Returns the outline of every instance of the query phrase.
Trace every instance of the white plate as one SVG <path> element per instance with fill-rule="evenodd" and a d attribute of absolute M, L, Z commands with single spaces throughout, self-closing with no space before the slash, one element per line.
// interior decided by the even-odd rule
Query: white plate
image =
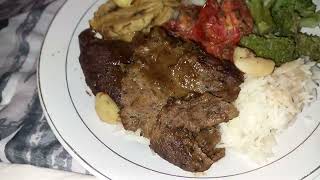
<path fill-rule="evenodd" d="M 300 119 L 282 135 L 279 138 L 280 145 L 275 148 L 276 156 L 267 163 L 259 165 L 250 162 L 231 152 L 227 152 L 226 157 L 216 163 L 205 173 L 195 174 L 184 171 L 162 159 L 151 151 L 146 143 L 134 140 L 131 135 L 127 135 L 117 127 L 103 123 L 98 118 L 94 109 L 94 96 L 88 94 L 90 90 L 86 85 L 82 71 L 78 60 L 79 54 L 78 36 L 80 32 L 88 27 L 88 20 L 92 17 L 93 13 L 104 0 L 69 0 L 61 9 L 55 18 L 48 32 L 43 46 L 38 69 L 38 84 L 41 101 L 49 123 L 56 136 L 68 151 L 72 155 L 86 168 L 95 175 L 102 178 L 118 180 L 131 179 L 147 180 L 152 179 L 220 179 L 287 179 L 313 179 L 319 172 L 314 173 L 320 166 L 320 110 L 320 101 L 314 104 L 304 112 L 310 116 L 313 120 Z"/>

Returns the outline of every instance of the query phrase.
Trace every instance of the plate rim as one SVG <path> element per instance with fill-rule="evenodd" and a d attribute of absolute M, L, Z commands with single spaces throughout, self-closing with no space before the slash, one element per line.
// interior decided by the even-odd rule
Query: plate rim
<path fill-rule="evenodd" d="M 92 166 L 65 140 L 58 130 L 51 117 L 48 111 L 43 95 L 41 88 L 40 75 L 40 67 L 44 45 L 47 43 L 47 36 L 51 28 L 53 23 L 57 20 L 56 16 L 60 14 L 62 10 L 69 1 L 65 1 L 55 14 L 52 20 L 49 25 L 47 30 L 45 34 L 45 37 L 42 43 L 39 58 L 37 64 L 37 84 L 39 99 L 48 123 L 59 141 L 68 152 L 73 157 L 84 166 L 85 166 L 87 170 L 94 174 L 99 176 L 103 176 L 105 178 L 112 179 Z M 319 127 L 320 123 L 317 126 L 310 134 L 307 138 L 291 151 L 279 158 L 267 164 L 257 168 L 244 172 L 230 175 L 214 177 L 195 177 L 175 175 L 162 172 L 149 168 L 134 162 L 122 156 L 113 150 L 109 147 L 96 136 L 82 119 L 81 115 L 79 114 L 72 97 L 69 88 L 68 80 L 67 75 L 68 75 L 67 70 L 67 64 L 65 67 L 66 75 L 66 79 L 68 90 L 68 95 L 72 103 L 74 109 L 82 122 L 94 137 L 101 143 L 106 147 L 113 153 L 127 161 L 135 165 L 143 168 L 150 171 L 156 172 L 162 175 L 166 175 L 171 176 L 178 178 L 195 179 L 216 179 L 223 178 L 245 174 L 249 173 L 253 171 L 261 169 L 274 163 L 284 158 L 300 147 L 304 143 L 308 140 L 317 129 Z M 70 45 L 73 39 L 75 31 L 83 18 L 88 12 L 99 0 L 95 0 L 86 10 L 82 15 L 76 26 L 72 31 L 72 35 L 68 43 L 68 48 L 66 52 L 65 64 L 69 63 L 68 62 L 68 56 Z M 300 179 L 305 179 L 309 177 L 315 173 L 320 171 L 320 165 L 310 172 L 310 173 Z"/>

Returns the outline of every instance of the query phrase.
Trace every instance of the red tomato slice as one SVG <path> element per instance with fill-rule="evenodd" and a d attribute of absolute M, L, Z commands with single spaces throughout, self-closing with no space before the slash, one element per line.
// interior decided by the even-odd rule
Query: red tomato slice
<path fill-rule="evenodd" d="M 184 38 L 195 41 L 201 44 L 208 53 L 220 59 L 233 60 L 233 53 L 242 36 L 246 35 L 252 32 L 253 28 L 253 20 L 244 0 L 222 0 L 220 3 L 216 0 L 207 0 L 206 5 L 199 11 L 197 15 L 190 13 L 191 9 L 197 10 L 195 6 L 181 8 L 179 17 L 175 20 L 170 21 L 167 25 L 167 29 Z"/>

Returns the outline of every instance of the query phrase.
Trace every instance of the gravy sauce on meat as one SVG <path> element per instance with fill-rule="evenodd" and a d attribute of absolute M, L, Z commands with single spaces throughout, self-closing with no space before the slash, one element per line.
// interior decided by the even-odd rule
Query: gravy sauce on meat
<path fill-rule="evenodd" d="M 226 122 L 238 115 L 238 111 L 231 102 L 237 98 L 243 78 L 242 73 L 230 62 L 217 59 L 205 53 L 193 43 L 184 41 L 170 35 L 164 30 L 160 28 L 153 28 L 148 35 L 137 35 L 131 43 L 111 40 L 97 40 L 92 32 L 86 31 L 80 35 L 81 54 L 80 61 L 88 85 L 95 93 L 101 91 L 110 95 L 121 108 L 120 112 L 121 122 L 126 130 L 134 131 L 141 130 L 141 135 L 150 139 L 150 147 L 163 158 L 185 170 L 195 172 L 201 172 L 206 170 L 216 161 L 224 156 L 224 149 L 214 147 L 220 140 L 220 133 L 217 125 L 222 122 Z"/>

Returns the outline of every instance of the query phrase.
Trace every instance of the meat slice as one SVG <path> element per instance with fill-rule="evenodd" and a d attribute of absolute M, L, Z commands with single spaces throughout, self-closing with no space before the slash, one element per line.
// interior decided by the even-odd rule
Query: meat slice
<path fill-rule="evenodd" d="M 91 30 L 87 30 L 81 33 L 79 37 L 81 54 L 79 59 L 88 85 L 94 93 L 105 92 L 111 96 L 121 108 L 120 115 L 122 123 L 125 129 L 133 131 L 141 130 L 141 135 L 150 139 L 150 147 L 163 158 L 185 170 L 195 172 L 205 171 L 216 161 L 224 156 L 225 150 L 216 147 L 220 140 L 220 134 L 217 126 L 220 122 L 225 122 L 239 115 L 237 109 L 231 104 L 237 97 L 240 90 L 239 86 L 243 80 L 243 74 L 229 61 L 222 61 L 204 53 L 199 47 L 191 42 L 186 42 L 169 35 L 162 28 L 155 28 L 147 35 L 137 35 L 131 43 L 112 40 L 99 40 Z"/>
<path fill-rule="evenodd" d="M 123 106 L 120 113 L 121 119 L 125 129 L 133 131 L 140 129 L 142 130 L 142 135 L 148 138 L 157 119 L 157 115 L 170 97 L 183 97 L 193 92 L 200 93 L 209 92 L 218 97 L 230 102 L 236 99 L 240 90 L 239 86 L 243 79 L 242 73 L 230 62 L 219 60 L 207 55 L 198 47 L 190 42 L 185 42 L 169 35 L 162 29 L 157 28 L 151 31 L 149 35 L 145 37 L 146 40 L 139 46 L 135 50 L 133 57 L 134 63 L 126 67 L 127 72 L 125 76 L 122 80 L 122 88 L 121 103 Z"/>
<path fill-rule="evenodd" d="M 190 97 L 177 99 L 172 99 L 162 109 L 158 116 L 158 120 L 152 133 L 150 139 L 150 147 L 163 158 L 185 170 L 195 172 L 201 172 L 206 170 L 216 161 L 224 156 L 224 149 L 214 147 L 220 142 L 220 134 L 218 130 L 215 126 L 221 122 L 230 120 L 238 115 L 238 112 L 233 105 L 225 101 L 210 94 L 206 93 L 202 95 L 195 95 Z"/>
<path fill-rule="evenodd" d="M 227 61 L 221 61 L 211 57 L 203 53 L 195 51 L 190 52 L 186 52 L 183 56 L 182 55 L 176 65 L 172 68 L 172 72 L 174 81 L 189 92 L 194 92 L 201 93 L 210 92 L 216 96 L 223 98 L 229 102 L 234 101 L 237 97 L 240 91 L 239 85 L 242 81 L 242 74 L 231 62 Z"/>
<path fill-rule="evenodd" d="M 219 155 L 215 159 L 211 159 L 208 155 L 204 153 L 199 145 L 196 140 L 193 134 L 185 130 L 181 129 L 177 129 L 175 130 L 164 127 L 156 128 L 154 132 L 150 141 L 150 148 L 154 150 L 160 156 L 171 163 L 187 171 L 196 172 L 202 172 L 206 170 L 216 161 L 223 157 L 224 157 L 224 149 L 212 149 L 213 155 Z"/>
<path fill-rule="evenodd" d="M 205 93 L 200 96 L 196 94 L 186 98 L 169 100 L 160 113 L 158 118 L 161 123 L 165 123 L 170 129 L 182 128 L 192 132 L 198 133 L 202 129 L 215 126 L 223 122 L 226 122 L 231 119 L 238 116 L 238 112 L 236 108 L 231 104 L 227 102 L 222 99 L 212 95 L 213 94 Z"/>
<path fill-rule="evenodd" d="M 79 34 L 79 39 L 80 49 L 81 53 L 79 59 L 85 78 L 87 84 L 95 95 L 99 92 L 104 92 L 108 94 L 116 103 L 120 104 L 121 88 L 121 80 L 124 74 L 121 68 L 121 64 L 130 64 L 133 51 L 133 44 L 121 41 L 111 40 L 102 40 L 95 37 L 95 33 L 88 29 Z"/>
<path fill-rule="evenodd" d="M 157 118 L 159 112 L 166 103 L 168 96 L 163 93 L 158 89 L 153 87 L 140 71 L 140 65 L 134 64 L 129 67 L 126 75 L 122 81 L 122 89 L 121 104 L 123 104 L 123 107 L 120 112 L 121 120 L 123 125 L 126 130 L 136 131 L 141 128 L 141 135 L 145 137 L 149 138 Z"/>

